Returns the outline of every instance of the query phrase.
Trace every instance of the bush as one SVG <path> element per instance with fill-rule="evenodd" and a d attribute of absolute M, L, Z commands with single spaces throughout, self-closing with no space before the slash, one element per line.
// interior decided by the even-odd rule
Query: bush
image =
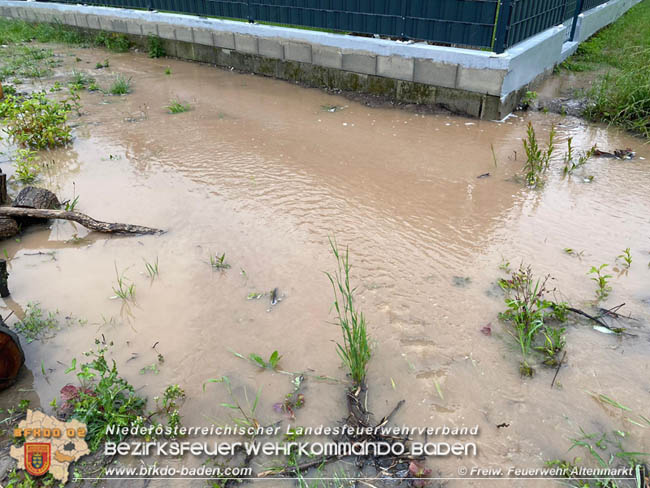
<path fill-rule="evenodd" d="M 163 46 L 162 41 L 159 37 L 150 34 L 147 39 L 147 43 L 148 53 L 150 58 L 158 58 L 163 57 L 167 54 Z"/>
<path fill-rule="evenodd" d="M 0 105 L 0 114 L 6 127 L 3 129 L 13 141 L 24 147 L 35 149 L 52 148 L 68 144 L 72 139 L 71 130 L 67 123 L 67 117 L 72 107 L 68 100 L 59 102 L 48 99 L 44 92 L 35 92 L 31 98 L 22 99 L 14 95 L 7 96 Z"/>

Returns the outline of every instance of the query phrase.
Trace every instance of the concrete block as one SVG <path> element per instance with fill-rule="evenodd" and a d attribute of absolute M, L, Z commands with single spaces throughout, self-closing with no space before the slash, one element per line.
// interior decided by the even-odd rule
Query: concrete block
<path fill-rule="evenodd" d="M 180 26 L 175 28 L 175 36 L 176 40 L 191 43 L 193 42 L 193 33 L 191 27 Z"/>
<path fill-rule="evenodd" d="M 194 28 L 193 30 L 194 42 L 201 45 L 208 46 L 213 46 L 212 32 L 206 29 Z"/>
<path fill-rule="evenodd" d="M 234 34 L 231 32 L 219 31 L 213 33 L 213 42 L 215 47 L 226 49 L 235 49 L 235 45 Z"/>
<path fill-rule="evenodd" d="M 415 59 L 414 64 L 414 75 L 413 80 L 416 82 L 441 87 L 454 88 L 456 84 L 458 65 L 437 62 L 425 59 Z"/>
<path fill-rule="evenodd" d="M 112 22 L 112 31 L 114 32 L 127 34 L 128 32 L 127 22 L 124 20 L 117 19 L 113 19 Z"/>
<path fill-rule="evenodd" d="M 479 69 L 460 66 L 459 68 L 457 88 L 471 92 L 484 93 L 492 95 L 501 95 L 502 87 L 507 70 Z"/>
<path fill-rule="evenodd" d="M 193 60 L 194 56 L 193 44 L 191 42 L 179 41 L 178 40 L 174 42 L 175 46 L 175 56 L 182 59 Z"/>
<path fill-rule="evenodd" d="M 338 48 L 320 45 L 312 45 L 312 64 L 323 67 L 342 69 L 342 54 L 340 49 Z"/>
<path fill-rule="evenodd" d="M 284 59 L 284 47 L 278 40 L 265 38 L 259 38 L 258 43 L 258 49 L 259 55 L 269 58 L 278 59 Z"/>
<path fill-rule="evenodd" d="M 127 21 L 127 34 L 136 35 L 142 35 L 142 28 L 140 23 L 136 21 Z"/>
<path fill-rule="evenodd" d="M 100 30 L 101 28 L 99 17 L 95 15 L 88 15 L 87 18 L 88 28 L 96 30 Z"/>
<path fill-rule="evenodd" d="M 512 111 L 511 110 L 507 110 L 502 106 L 500 98 L 501 97 L 489 95 L 485 95 L 483 99 L 480 118 L 484 120 L 500 120 Z"/>
<path fill-rule="evenodd" d="M 368 75 L 366 88 L 365 91 L 373 95 L 386 96 L 384 97 L 395 98 L 397 93 L 397 80 L 378 76 Z"/>
<path fill-rule="evenodd" d="M 174 40 L 176 39 L 175 34 L 175 30 L 172 25 L 164 23 L 158 23 L 158 36 L 163 39 Z"/>
<path fill-rule="evenodd" d="M 436 96 L 435 100 L 436 104 L 441 106 L 455 113 L 476 117 L 480 117 L 483 100 L 483 95 L 456 89 L 444 88 L 436 88 Z"/>
<path fill-rule="evenodd" d="M 156 23 L 145 22 L 141 22 L 140 24 L 142 32 L 142 35 L 148 36 L 149 35 L 158 36 L 158 27 Z"/>
<path fill-rule="evenodd" d="M 434 104 L 435 102 L 436 87 L 426 84 L 400 80 L 397 85 L 397 92 L 396 96 L 398 100 L 409 103 L 422 104 Z"/>
<path fill-rule="evenodd" d="M 102 30 L 109 32 L 112 30 L 113 26 L 112 22 L 113 18 L 112 17 L 102 16 L 98 16 L 99 28 Z"/>
<path fill-rule="evenodd" d="M 78 13 L 80 14 L 76 14 L 75 13 L 77 26 L 84 29 L 88 29 L 89 28 L 88 21 L 88 17 L 86 14 L 82 14 Z"/>
<path fill-rule="evenodd" d="M 414 73 L 414 59 L 395 55 L 391 56 L 377 56 L 377 75 L 390 78 L 409 81 L 413 81 Z"/>
<path fill-rule="evenodd" d="M 312 61 L 312 49 L 310 44 L 305 43 L 293 42 L 289 41 L 287 42 L 283 42 L 284 46 L 284 59 L 286 60 L 298 62 L 311 63 Z"/>
<path fill-rule="evenodd" d="M 234 34 L 235 50 L 241 52 L 251 54 L 258 54 L 258 38 L 255 36 L 243 34 L 235 33 Z"/>
<path fill-rule="evenodd" d="M 218 49 L 212 46 L 208 46 L 201 44 L 194 44 L 194 59 L 197 61 L 217 65 L 219 60 Z"/>
<path fill-rule="evenodd" d="M 342 69 L 348 71 L 365 74 L 376 75 L 377 56 L 371 53 L 351 52 L 343 52 L 342 59 Z"/>
<path fill-rule="evenodd" d="M 72 26 L 76 26 L 76 21 L 74 13 L 65 13 L 63 17 L 64 17 L 64 23 L 67 25 Z"/>

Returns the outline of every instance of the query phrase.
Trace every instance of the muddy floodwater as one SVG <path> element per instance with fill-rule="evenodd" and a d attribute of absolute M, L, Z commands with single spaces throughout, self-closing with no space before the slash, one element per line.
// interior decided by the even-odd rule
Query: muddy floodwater
<path fill-rule="evenodd" d="M 25 397 L 48 413 L 62 386 L 77 379 L 63 371 L 99 338 L 115 342 L 111 354 L 123 375 L 150 399 L 170 384 L 179 383 L 189 395 L 181 411 L 184 426 L 225 423 L 229 413 L 218 404 L 230 400 L 220 384 L 203 385 L 207 379 L 229 376 L 238 394 L 262 390 L 258 416 L 265 426 L 284 418 L 271 407 L 293 389 L 288 376 L 259 369 L 231 353 L 268 355 L 279 350 L 282 370 L 309 372 L 345 380 L 346 373 L 334 348 L 341 332 L 334 323 L 332 288 L 324 272 L 336 269 L 327 236 L 349 247 L 359 307 L 365 314 L 374 346 L 368 372 L 371 411 L 381 419 L 403 398 L 406 402 L 393 421 L 397 426 L 479 426 L 479 436 L 461 438 L 479 446 L 476 458 L 432 457 L 426 462 L 436 476 L 457 477 L 461 466 L 541 468 L 548 459 L 585 457 L 585 452 L 567 451 L 582 429 L 587 433 L 621 431 L 628 451 L 650 452 L 650 430 L 628 421 L 648 414 L 650 384 L 650 146 L 627 134 L 566 116 L 523 112 L 502 122 L 472 120 L 451 115 L 368 107 L 334 95 L 280 81 L 174 60 L 150 59 L 141 53 L 112 54 L 102 50 L 55 47 L 64 61 L 53 77 L 34 82 L 36 87 L 68 82 L 71 67 L 88 72 L 105 88 L 118 72 L 132 79 L 133 93 L 121 97 L 86 91 L 81 93 L 82 116 L 73 118 L 75 142 L 66 149 L 41 153 L 47 164 L 39 183 L 66 199 L 79 195 L 78 210 L 101 220 L 139 224 L 166 229 L 164 236 L 108 237 L 63 220 L 37 227 L 1 244 L 10 258 L 10 299 L 4 300 L 3 316 L 21 317 L 29 302 L 38 302 L 43 310 L 59 311 L 63 327 L 53 337 L 25 344 L 26 368 L 16 386 L 0 395 L 1 407 Z M 601 306 L 608 308 L 625 302 L 627 336 L 605 335 L 574 315 L 567 326 L 565 363 L 551 389 L 555 369 L 538 365 L 533 379 L 519 376 L 519 348 L 497 315 L 505 309 L 503 294 L 497 284 L 506 263 L 531 265 L 537 277 L 550 273 L 556 298 L 589 311 L 597 288 L 587 273 L 591 267 L 608 262 L 613 290 Z M 304 405 L 293 424 L 306 426 L 335 425 L 347 414 L 343 384 L 307 378 Z M 525 160 L 521 141 L 530 120 L 544 144 L 552 124 L 558 131 L 558 151 L 543 188 L 530 189 L 517 180 Z M 631 148 L 637 153 L 633 160 L 594 158 L 568 178 L 563 175 L 562 156 L 568 136 L 577 150 Z M 135 304 L 112 299 L 117 270 L 137 286 Z M 247 295 L 277 288 L 284 300 L 271 308 L 268 297 L 248 301 Z M 445 486 L 504 486 L 507 481 L 451 480 Z M 191 111 L 171 116 L 166 108 L 172 98 L 191 104 Z M 210 267 L 209 256 L 223 253 L 231 268 L 221 272 Z M 143 263 L 158 258 L 160 276 L 151 282 Z M 593 395 L 604 395 L 631 409 L 626 411 L 598 402 Z M 617 258 L 628 247 L 633 263 L 625 272 Z M 11 175 L 14 170 L 5 153 L 0 169 Z M 271 481 L 262 486 L 291 486 L 291 482 Z M 550 481 L 530 481 L 524 486 L 549 486 Z M 110 68 L 92 69 L 108 56 Z M 480 332 L 489 323 L 492 335 Z"/>

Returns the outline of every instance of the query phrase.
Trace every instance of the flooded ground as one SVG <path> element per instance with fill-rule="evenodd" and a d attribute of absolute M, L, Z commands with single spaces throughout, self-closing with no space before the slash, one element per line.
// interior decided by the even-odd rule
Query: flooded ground
<path fill-rule="evenodd" d="M 25 344 L 27 367 L 18 385 L 0 395 L 2 406 L 26 397 L 49 413 L 61 387 L 75 378 L 63 371 L 99 338 L 116 343 L 112 353 L 123 375 L 151 398 L 169 384 L 179 383 L 189 395 L 182 411 L 184 425 L 203 425 L 228 418 L 220 403 L 229 400 L 220 385 L 202 386 L 207 379 L 228 375 L 238 388 L 262 389 L 259 417 L 265 425 L 282 419 L 271 407 L 292 390 L 287 376 L 258 369 L 229 352 L 267 356 L 278 349 L 283 369 L 346 378 L 333 343 L 341 337 L 331 309 L 333 292 L 324 272 L 336 268 L 327 237 L 349 246 L 360 306 L 366 315 L 374 345 L 368 376 L 372 410 L 379 419 L 401 399 L 407 400 L 393 423 L 412 426 L 479 426 L 477 458 L 430 458 L 427 464 L 441 477 L 456 478 L 460 466 L 539 468 L 550 459 L 585 456 L 568 448 L 581 433 L 624 431 L 627 450 L 650 452 L 650 430 L 630 423 L 637 413 L 648 415 L 650 351 L 650 148 L 641 139 L 575 119 L 543 114 L 517 115 L 501 123 L 362 106 L 337 96 L 283 82 L 169 59 L 151 60 L 141 53 L 109 54 L 103 50 L 58 48 L 65 62 L 43 86 L 67 82 L 71 67 L 89 72 L 105 88 L 117 72 L 132 78 L 133 93 L 119 97 L 83 91 L 73 146 L 43 154 L 48 163 L 40 183 L 65 199 L 80 195 L 77 209 L 100 220 L 135 223 L 167 230 L 163 236 L 119 238 L 93 234 L 67 221 L 30 229 L 19 238 L 1 243 L 10 258 L 10 296 L 2 313 L 20 315 L 30 301 L 88 322 L 63 327 L 52 339 Z M 496 280 L 507 276 L 499 265 L 531 264 L 537 276 L 551 273 L 557 297 L 588 311 L 596 288 L 587 273 L 592 265 L 610 264 L 628 247 L 634 259 L 629 271 L 615 275 L 606 308 L 625 302 L 625 312 L 639 320 L 624 323 L 633 337 L 598 333 L 586 322 L 575 320 L 567 328 L 566 364 L 551 389 L 555 369 L 540 366 L 532 380 L 519 377 L 519 350 L 498 317 L 505 304 Z M 515 180 L 525 162 L 521 141 L 530 120 L 542 141 L 556 125 L 561 153 L 569 136 L 578 150 L 633 148 L 638 156 L 631 161 L 596 158 L 570 177 L 563 177 L 561 155 L 552 165 L 546 186 L 533 191 Z M 334 425 L 347 414 L 342 384 L 307 380 L 304 405 L 294 425 Z M 136 303 L 126 307 L 113 296 L 117 270 L 136 284 Z M 269 299 L 247 300 L 249 293 L 269 291 L 277 286 L 285 299 L 269 311 Z M 165 108 L 173 98 L 192 104 L 189 112 L 172 115 Z M 208 256 L 225 253 L 230 270 L 213 271 Z M 605 395 L 632 409 L 629 413 L 596 401 L 591 393 Z M 158 259 L 160 276 L 152 282 L 146 275 L 144 262 Z M 488 481 L 449 480 L 445 486 L 491 486 Z M 110 68 L 91 69 L 108 56 Z M 6 156 L 1 170 L 13 174 Z M 576 249 L 580 256 L 566 255 L 564 248 Z M 153 372 L 159 352 L 165 359 Z M 285 486 L 279 481 L 268 481 L 264 486 Z M 492 336 L 480 333 L 490 323 Z"/>

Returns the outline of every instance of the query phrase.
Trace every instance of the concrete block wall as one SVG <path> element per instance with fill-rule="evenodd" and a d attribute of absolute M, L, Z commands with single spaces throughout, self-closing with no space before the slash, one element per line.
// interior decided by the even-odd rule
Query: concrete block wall
<path fill-rule="evenodd" d="M 184 15 L 90 6 L 20 1 L 3 1 L 0 5 L 0 15 L 32 22 L 56 22 L 87 31 L 100 30 L 121 33 L 142 44 L 148 35 L 161 37 L 169 55 L 303 83 L 311 86 L 360 92 L 386 97 L 405 102 L 442 106 L 457 113 L 485 119 L 501 119 L 514 108 L 530 83 L 537 81 L 548 73 L 577 47 L 578 42 L 565 43 L 571 23 L 551 28 L 515 46 L 501 54 L 475 50 L 435 46 L 424 43 L 409 43 L 223 20 Z M 613 0 L 580 15 L 576 39 L 583 40 L 620 16 L 640 0 Z"/>

